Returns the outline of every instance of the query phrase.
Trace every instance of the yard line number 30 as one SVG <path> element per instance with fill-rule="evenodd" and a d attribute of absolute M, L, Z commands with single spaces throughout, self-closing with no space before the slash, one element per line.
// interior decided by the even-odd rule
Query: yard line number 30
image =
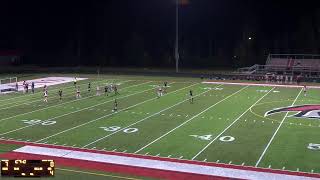
<path fill-rule="evenodd" d="M 106 131 L 111 132 L 119 131 L 119 130 L 124 132 L 125 133 L 129 134 L 132 133 L 137 132 L 138 130 L 138 128 L 127 128 L 121 129 L 121 127 L 119 126 L 112 126 L 108 127 L 99 127 L 102 129 Z"/>

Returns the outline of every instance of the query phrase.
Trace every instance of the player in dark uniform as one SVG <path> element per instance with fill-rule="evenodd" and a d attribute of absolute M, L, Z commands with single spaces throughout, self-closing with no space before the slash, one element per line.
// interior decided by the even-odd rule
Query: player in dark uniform
<path fill-rule="evenodd" d="M 168 83 L 166 82 L 164 82 L 163 93 L 164 94 L 168 93 L 167 92 L 167 89 L 168 85 L 167 87 Z"/>
<path fill-rule="evenodd" d="M 28 93 L 29 88 L 29 84 L 27 82 L 26 84 L 26 93 Z"/>
<path fill-rule="evenodd" d="M 106 96 L 107 95 L 108 97 L 109 92 L 108 88 L 109 89 L 108 85 L 107 84 L 104 88 L 104 92 Z"/>
<path fill-rule="evenodd" d="M 113 112 L 116 112 L 118 108 L 117 109 L 118 104 L 116 99 L 115 98 L 114 105 Z"/>
<path fill-rule="evenodd" d="M 26 81 L 23 81 L 23 85 L 22 83 L 23 89 L 23 93 L 26 93 Z"/>
<path fill-rule="evenodd" d="M 88 92 L 91 92 L 91 83 L 89 81 L 88 86 Z"/>
<path fill-rule="evenodd" d="M 62 91 L 61 89 L 58 91 L 59 97 L 60 102 L 62 99 Z"/>
<path fill-rule="evenodd" d="M 44 85 L 43 90 L 43 92 L 48 90 L 48 86 L 46 85 Z"/>
<path fill-rule="evenodd" d="M 18 93 L 19 88 L 18 83 L 16 83 L 16 90 Z"/>
<path fill-rule="evenodd" d="M 77 79 L 78 78 L 74 77 L 74 86 L 76 89 L 77 85 L 76 87 L 77 83 Z"/>
<path fill-rule="evenodd" d="M 35 85 L 33 81 L 31 85 L 32 92 L 34 95 L 34 91 Z"/>
<path fill-rule="evenodd" d="M 193 93 L 191 89 L 189 92 L 190 100 L 189 100 L 192 105 L 193 103 Z"/>

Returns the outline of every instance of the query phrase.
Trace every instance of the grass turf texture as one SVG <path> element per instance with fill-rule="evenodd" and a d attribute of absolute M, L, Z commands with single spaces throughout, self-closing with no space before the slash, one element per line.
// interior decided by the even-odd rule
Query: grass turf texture
<path fill-rule="evenodd" d="M 294 105 L 315 104 L 320 104 L 320 91 L 316 89 L 309 89 L 306 98 L 301 92 L 301 88 L 265 87 L 201 84 L 198 79 L 185 78 L 123 76 L 101 76 L 98 80 L 95 75 L 82 75 L 90 79 L 77 82 L 81 85 L 82 99 L 75 100 L 75 91 L 72 83 L 49 87 L 49 103 L 43 103 L 40 90 L 33 95 L 12 94 L 0 96 L 0 138 L 16 140 L 103 150 L 141 154 L 201 161 L 213 162 L 297 171 L 320 173 L 320 149 L 317 144 L 313 149 L 308 148 L 310 143 L 320 144 L 320 124 L 319 119 L 312 119 L 291 117 L 294 113 L 283 112 L 264 117 L 265 113 L 273 109 Z M 120 95 L 95 96 L 95 89 L 97 85 L 103 85 L 109 82 L 120 83 L 119 88 Z M 156 98 L 155 85 L 162 85 L 164 80 L 169 82 L 168 94 L 160 98 Z M 195 94 L 194 103 L 190 105 L 188 93 L 191 88 Z M 57 92 L 60 87 L 64 92 L 63 102 L 58 100 Z M 113 104 L 115 97 L 119 104 L 117 113 L 112 112 Z M 91 93 L 87 92 L 87 84 L 90 80 L 91 84 Z M 38 120 L 36 124 L 26 123 L 31 120 Z"/>

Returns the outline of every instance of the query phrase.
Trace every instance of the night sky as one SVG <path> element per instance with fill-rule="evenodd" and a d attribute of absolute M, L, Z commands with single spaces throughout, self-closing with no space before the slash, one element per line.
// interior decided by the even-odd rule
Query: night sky
<path fill-rule="evenodd" d="M 24 63 L 31 64 L 63 66 L 87 65 L 112 66 L 137 66 L 141 67 L 160 66 L 170 67 L 174 66 L 175 14 L 175 0 L 119 0 L 89 1 L 11 1 L 1 1 L 0 10 L 1 23 L 0 34 L 0 51 L 15 50 L 22 55 Z M 320 5 L 314 1 L 255 0 L 181 0 L 179 16 L 179 37 L 181 65 L 187 67 L 217 67 L 223 66 L 236 67 L 258 63 L 263 64 L 268 53 L 307 53 L 320 54 Z"/>

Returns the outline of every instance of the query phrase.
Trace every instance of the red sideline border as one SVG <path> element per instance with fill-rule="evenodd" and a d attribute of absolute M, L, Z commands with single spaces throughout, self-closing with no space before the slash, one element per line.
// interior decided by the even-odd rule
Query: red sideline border
<path fill-rule="evenodd" d="M 320 174 L 316 173 L 312 173 L 292 171 L 280 170 L 264 168 L 259 168 L 248 166 L 231 165 L 227 164 L 216 163 L 188 160 L 168 158 L 134 154 L 126 153 L 104 151 L 102 150 L 87 149 L 70 147 L 55 145 L 42 144 L 38 143 L 25 142 L 10 140 L 0 140 L 0 144 L 32 145 L 34 146 L 61 149 L 78 151 L 96 153 L 102 154 L 122 156 L 129 157 L 133 157 L 143 159 L 161 160 L 162 161 L 183 163 L 217 167 L 245 170 L 260 172 L 264 172 L 271 173 L 288 175 L 308 177 L 320 178 Z M 75 160 L 67 158 L 53 158 L 60 162 L 64 165 L 68 166 L 85 168 L 101 170 L 107 171 L 133 174 L 135 175 L 152 177 L 155 176 L 159 178 L 174 179 L 184 179 L 188 177 L 188 179 L 199 179 L 201 176 L 201 179 L 212 179 L 213 176 L 202 175 L 190 173 L 178 172 L 152 169 L 150 168 L 133 167 L 129 166 L 103 163 L 81 160 Z M 20 157 L 43 157 L 41 156 L 24 153 L 8 152 L 10 153 L 0 154 L 1 157 L 17 157 L 21 155 Z M 42 156 L 46 159 L 51 159 L 54 157 Z M 227 178 L 219 177 L 218 176 L 213 178 L 221 179 L 225 179 Z M 101 168 L 103 169 L 96 169 Z"/>
<path fill-rule="evenodd" d="M 222 180 L 231 179 L 229 178 L 222 177 L 216 176 L 211 176 L 180 172 L 160 170 L 156 169 L 136 167 L 130 166 L 121 165 L 106 163 L 95 162 L 83 160 L 70 159 L 66 158 L 53 157 L 49 156 L 38 155 L 23 153 L 13 152 L 0 155 L 2 157 L 12 159 L 51 159 L 55 160 L 55 164 L 57 164 L 60 166 L 75 167 L 83 169 L 102 171 L 109 172 L 139 176 L 175 180 L 200 180 L 198 179 L 205 180 L 211 180 L 213 179 Z"/>

